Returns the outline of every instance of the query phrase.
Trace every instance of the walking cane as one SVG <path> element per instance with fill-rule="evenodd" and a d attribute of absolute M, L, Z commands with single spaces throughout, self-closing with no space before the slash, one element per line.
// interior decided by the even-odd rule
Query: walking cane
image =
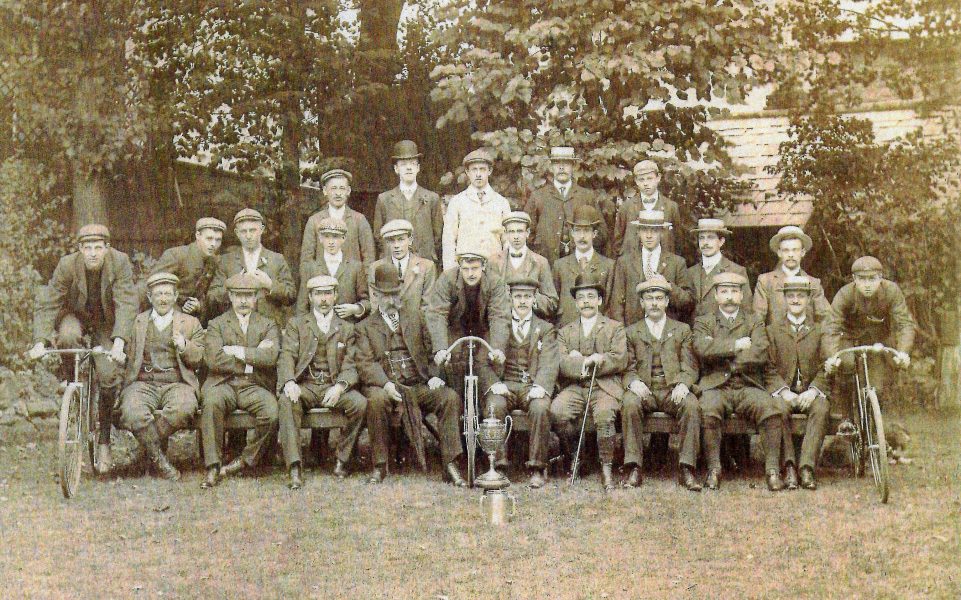
<path fill-rule="evenodd" d="M 590 410 L 590 403 L 596 376 L 597 366 L 595 363 L 592 367 L 592 372 L 583 416 L 577 448 L 575 453 L 570 481 L 570 486 L 574 485 L 578 475 L 579 463 L 579 457 L 583 443 L 586 426 L 587 417 Z"/>

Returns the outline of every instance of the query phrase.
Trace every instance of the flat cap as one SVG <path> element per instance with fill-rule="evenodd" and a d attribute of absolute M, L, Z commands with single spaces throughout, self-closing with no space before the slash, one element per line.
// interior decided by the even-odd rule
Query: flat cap
<path fill-rule="evenodd" d="M 262 280 L 244 271 L 242 271 L 226 279 L 225 285 L 227 289 L 236 292 L 255 292 L 263 288 Z"/>
<path fill-rule="evenodd" d="M 174 274 L 167 272 L 159 272 L 150 276 L 146 281 L 147 288 L 149 289 L 157 285 L 166 284 L 171 284 L 175 286 L 179 285 L 179 278 Z"/>
<path fill-rule="evenodd" d="M 881 263 L 877 258 L 867 255 L 869 256 L 862 256 L 854 261 L 851 269 L 852 273 L 872 272 L 876 272 L 880 273 L 883 272 L 883 267 Z"/>
<path fill-rule="evenodd" d="M 639 283 L 635 288 L 635 292 L 639 295 L 643 295 L 645 292 L 658 290 L 663 291 L 669 295 L 672 291 L 672 285 L 666 279 L 662 277 L 656 277 Z"/>
<path fill-rule="evenodd" d="M 559 161 L 566 161 L 575 162 L 580 160 L 580 157 L 576 155 L 575 149 L 573 147 L 563 146 L 556 146 L 550 148 L 550 161 L 554 162 Z"/>
<path fill-rule="evenodd" d="M 634 175 L 639 176 L 651 172 L 661 172 L 656 162 L 649 160 L 642 160 L 635 164 L 633 171 Z"/>
<path fill-rule="evenodd" d="M 325 185 L 327 181 L 333 178 L 340 177 L 347 178 L 348 184 L 352 183 L 352 174 L 346 170 L 340 169 L 333 169 L 327 171 L 321 175 L 320 181 L 321 185 Z"/>
<path fill-rule="evenodd" d="M 420 158 L 422 155 L 419 151 L 415 142 L 410 140 L 403 140 L 396 143 L 393 148 L 392 159 L 394 161 L 406 159 Z"/>
<path fill-rule="evenodd" d="M 332 234 L 345 236 L 347 232 L 347 226 L 345 222 L 339 218 L 327 216 L 319 221 L 318 228 L 318 233 L 322 235 L 325 234 Z"/>
<path fill-rule="evenodd" d="M 511 291 L 518 289 L 524 289 L 539 290 L 540 286 L 539 281 L 531 277 L 519 276 L 513 276 L 506 281 L 508 286 Z"/>
<path fill-rule="evenodd" d="M 235 225 L 243 221 L 252 220 L 259 221 L 265 224 L 265 219 L 259 211 L 251 208 L 244 208 L 236 213 L 233 219 L 233 224 Z"/>
<path fill-rule="evenodd" d="M 769 243 L 769 247 L 773 252 L 777 253 L 781 242 L 786 239 L 801 239 L 804 250 L 807 251 L 812 247 L 812 240 L 799 226 L 789 225 L 781 228 L 771 239 Z"/>
<path fill-rule="evenodd" d="M 528 213 L 521 211 L 512 211 L 505 216 L 502 221 L 502 225 L 506 227 L 507 224 L 514 222 L 520 222 L 524 223 L 529 226 L 531 225 L 531 218 Z"/>
<path fill-rule="evenodd" d="M 599 295 L 603 297 L 605 294 L 605 290 L 603 284 L 591 273 L 579 273 L 576 277 L 573 285 L 570 290 L 571 296 L 576 298 L 577 291 L 584 289 L 593 289 L 597 291 Z"/>
<path fill-rule="evenodd" d="M 203 229 L 214 229 L 222 232 L 226 230 L 227 226 L 223 221 L 212 217 L 203 217 L 198 219 L 195 226 L 195 231 L 199 231 Z"/>
<path fill-rule="evenodd" d="M 391 237 L 403 234 L 413 234 L 413 224 L 404 219 L 393 219 L 382 226 L 380 230 L 381 237 L 385 239 Z"/>
<path fill-rule="evenodd" d="M 723 273 L 719 273 L 713 276 L 712 281 L 712 288 L 720 286 L 727 286 L 740 287 L 747 284 L 748 282 L 747 278 L 738 273 L 730 272 L 725 272 Z"/>
<path fill-rule="evenodd" d="M 602 217 L 600 213 L 594 206 L 588 205 L 579 205 L 574 208 L 572 216 L 572 220 L 566 223 L 571 226 L 596 226 L 601 223 Z"/>
<path fill-rule="evenodd" d="M 318 275 L 307 280 L 306 284 L 307 290 L 312 290 L 316 289 L 325 291 L 330 290 L 335 290 L 338 286 L 338 282 L 336 278 L 329 275 Z"/>
<path fill-rule="evenodd" d="M 484 261 L 486 264 L 487 256 L 483 253 L 476 250 L 464 250 L 456 253 L 456 262 L 460 263 L 461 261 L 465 260 L 469 261 L 478 260 Z"/>
<path fill-rule="evenodd" d="M 795 291 L 803 291 L 810 294 L 812 290 L 811 282 L 808 277 L 799 275 L 797 276 L 788 276 L 778 290 L 782 292 Z"/>
<path fill-rule="evenodd" d="M 672 223 L 666 221 L 664 211 L 660 210 L 641 210 L 637 220 L 631 221 L 631 225 L 647 228 L 655 228 L 672 229 Z"/>
<path fill-rule="evenodd" d="M 695 235 L 702 232 L 714 232 L 718 234 L 728 236 L 733 233 L 726 226 L 723 219 L 711 218 L 703 218 L 698 220 L 697 226 L 691 230 Z"/>
<path fill-rule="evenodd" d="M 77 234 L 77 241 L 81 243 L 89 241 L 104 241 L 109 242 L 110 238 L 110 233 L 108 228 L 101 224 L 87 224 L 80 228 Z"/>
<path fill-rule="evenodd" d="M 471 164 L 477 162 L 483 162 L 492 167 L 493 165 L 493 159 L 485 149 L 481 148 L 473 151 L 469 153 L 463 158 L 462 163 L 463 167 L 467 167 Z"/>

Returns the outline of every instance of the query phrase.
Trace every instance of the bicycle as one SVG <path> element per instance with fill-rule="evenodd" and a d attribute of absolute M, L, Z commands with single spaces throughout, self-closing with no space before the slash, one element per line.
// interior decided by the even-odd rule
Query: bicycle
<path fill-rule="evenodd" d="M 464 434 L 466 443 L 467 461 L 467 482 L 469 487 L 473 488 L 476 472 L 476 461 L 477 435 L 479 428 L 479 401 L 477 388 L 478 384 L 478 376 L 473 373 L 473 366 L 475 343 L 479 344 L 487 349 L 490 354 L 495 350 L 482 338 L 474 336 L 465 336 L 454 341 L 446 351 L 449 358 L 458 346 L 466 342 L 468 346 L 468 367 L 464 379 L 465 384 L 464 397 Z"/>
<path fill-rule="evenodd" d="M 855 431 L 849 435 L 849 449 L 853 465 L 854 477 L 859 478 L 863 476 L 865 459 L 869 459 L 876 488 L 882 503 L 887 503 L 890 490 L 887 456 L 887 446 L 880 404 L 876 390 L 870 383 L 868 364 L 868 354 L 890 354 L 896 357 L 900 352 L 881 344 L 850 347 L 837 352 L 828 362 L 837 362 L 844 354 L 856 354 L 856 362 L 854 374 L 856 390 L 856 398 L 852 398 L 852 415 L 856 413 Z"/>

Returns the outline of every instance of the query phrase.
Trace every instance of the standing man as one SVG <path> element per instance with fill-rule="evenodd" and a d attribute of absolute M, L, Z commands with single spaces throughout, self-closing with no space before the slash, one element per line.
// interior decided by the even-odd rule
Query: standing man
<path fill-rule="evenodd" d="M 530 233 L 531 218 L 527 213 L 519 211 L 509 213 L 502 222 L 507 240 L 507 253 L 499 264 L 495 266 L 499 275 L 506 281 L 518 278 L 530 278 L 539 282 L 534 310 L 537 315 L 545 319 L 553 319 L 558 306 L 558 297 L 554 285 L 549 263 L 546 258 L 529 249 L 527 243 Z"/>
<path fill-rule="evenodd" d="M 571 455 L 576 447 L 584 411 L 590 411 L 596 426 L 598 453 L 602 468 L 602 483 L 605 490 L 615 489 L 612 466 L 615 448 L 616 422 L 623 393 L 622 376 L 627 364 L 627 354 L 625 330 L 622 324 L 599 314 L 605 291 L 600 283 L 588 275 L 579 275 L 571 290 L 580 311 L 580 318 L 562 328 L 558 334 L 558 346 L 561 390 L 550 406 L 551 419 L 567 455 Z M 596 379 L 588 406 L 588 396 L 592 374 L 596 367 Z"/>
<path fill-rule="evenodd" d="M 253 209 L 245 208 L 238 212 L 233 219 L 236 235 L 240 243 L 239 247 L 232 247 L 221 256 L 221 268 L 211 285 L 208 297 L 220 307 L 228 305 L 228 291 L 225 284 L 226 279 L 240 273 L 247 273 L 255 277 L 260 283 L 260 299 L 255 303 L 257 312 L 273 320 L 281 328 L 285 319 L 286 307 L 294 303 L 296 295 L 296 288 L 289 265 L 283 255 L 267 249 L 261 244 L 266 222 L 262 214 Z"/>
<path fill-rule="evenodd" d="M 596 250 L 594 240 L 598 237 L 602 219 L 601 215 L 593 206 L 579 206 L 574 209 L 572 220 L 567 223 L 574 248 L 574 252 L 556 260 L 553 265 L 554 288 L 559 293 L 559 307 L 557 321 L 559 328 L 579 318 L 579 311 L 571 291 L 579 274 L 589 274 L 593 279 L 601 284 L 604 290 L 604 298 L 609 297 L 613 282 L 615 261 Z"/>
<path fill-rule="evenodd" d="M 195 241 L 191 244 L 170 248 L 164 251 L 152 270 L 152 274 L 163 273 L 171 273 L 179 279 L 178 303 L 183 313 L 197 318 L 204 327 L 210 319 L 220 314 L 219 307 L 211 306 L 208 300 L 208 292 L 220 268 L 219 254 L 226 226 L 224 222 L 212 217 L 203 217 L 195 223 Z"/>
<path fill-rule="evenodd" d="M 827 318 L 831 308 L 825 296 L 820 280 L 811 276 L 801 268 L 801 261 L 812 246 L 812 240 L 798 226 L 784 226 L 770 239 L 769 246 L 778 257 L 778 264 L 773 271 L 763 274 L 758 277 L 753 300 L 753 310 L 767 324 L 784 317 L 787 311 L 783 293 L 779 291 L 787 277 L 807 277 L 811 284 L 811 307 L 813 314 L 819 322 Z"/>
<path fill-rule="evenodd" d="M 696 234 L 700 256 L 700 260 L 687 269 L 688 278 L 693 285 L 695 306 L 693 318 L 707 314 L 713 314 L 717 309 L 712 290 L 713 276 L 720 273 L 737 273 L 748 279 L 747 271 L 744 267 L 731 261 L 721 252 L 726 240 L 732 233 L 725 225 L 723 219 L 698 219 L 698 226 L 692 230 Z M 744 306 L 752 306 L 751 288 L 748 282 L 742 290 Z"/>
<path fill-rule="evenodd" d="M 427 297 L 437 277 L 436 263 L 413 253 L 412 248 L 414 225 L 407 220 L 395 219 L 384 224 L 380 229 L 380 234 L 388 255 L 374 262 L 369 272 L 368 287 L 373 289 L 374 277 L 379 265 L 388 264 L 396 271 L 402 287 L 400 293 L 403 304 L 415 312 L 426 308 Z M 372 303 L 376 304 L 376 293 L 371 293 Z"/>
<path fill-rule="evenodd" d="M 634 488 L 642 484 L 644 416 L 650 412 L 661 411 L 678 418 L 680 447 L 678 483 L 692 491 L 702 490 L 694 476 L 700 444 L 701 421 L 698 400 L 691 391 L 698 377 L 698 366 L 694 356 L 692 334 L 689 326 L 665 316 L 672 289 L 671 284 L 663 280 L 653 279 L 638 284 L 636 291 L 642 300 L 646 318 L 626 329 L 628 366 L 623 377 L 623 384 L 626 389 L 622 402 L 622 429 L 624 438 L 625 466 L 632 466 L 623 487 Z"/>
<path fill-rule="evenodd" d="M 350 389 L 357 384 L 358 377 L 354 362 L 356 339 L 353 325 L 336 315 L 335 306 L 338 296 L 338 280 L 328 275 L 318 275 L 305 282 L 309 295 L 310 311 L 290 319 L 283 333 L 283 343 L 277 363 L 278 414 L 281 444 L 290 476 L 289 488 L 300 489 L 303 484 L 301 468 L 300 439 L 300 427 L 304 411 L 320 407 L 342 410 L 347 418 L 347 426 L 341 433 L 337 446 L 337 458 L 334 475 L 342 480 L 348 475 L 347 466 L 363 426 L 368 402 L 358 391 Z"/>
<path fill-rule="evenodd" d="M 301 264 L 302 281 L 297 300 L 297 314 L 303 314 L 309 311 L 310 305 L 308 294 L 307 281 L 312 278 L 321 275 L 334 277 L 338 281 L 336 303 L 334 310 L 338 317 L 353 322 L 359 322 L 369 311 L 368 289 L 364 265 L 358 260 L 347 257 L 342 250 L 348 226 L 342 221 L 331 216 L 320 220 L 318 227 L 322 248 L 322 255 L 315 261 Z"/>
<path fill-rule="evenodd" d="M 717 312 L 696 318 L 694 329 L 694 351 L 701 367 L 701 378 L 699 382 L 704 444 L 708 468 L 706 482 L 708 489 L 715 490 L 719 487 L 721 468 L 720 456 L 721 424 L 726 415 L 735 413 L 752 421 L 760 434 L 765 453 L 766 484 L 770 491 L 784 490 L 779 463 L 782 440 L 782 412 L 777 400 L 766 391 L 764 373 L 768 360 L 768 341 L 765 327 L 761 318 L 742 308 L 742 287 L 747 281 L 742 275 L 735 273 L 720 273 L 713 277 L 714 296 L 719 308 Z"/>
<path fill-rule="evenodd" d="M 445 478 L 457 487 L 467 486 L 457 467 L 457 461 L 462 452 L 460 432 L 460 401 L 457 393 L 441 380 L 439 367 L 431 361 L 428 334 L 422 310 L 402 302 L 403 285 L 395 270 L 387 262 L 375 266 L 371 286 L 378 298 L 377 310 L 357 327 L 357 363 L 364 394 L 368 397 L 367 425 L 371 440 L 373 470 L 369 483 L 381 483 L 386 476 L 390 433 L 390 415 L 395 410 L 401 413 L 405 431 L 421 457 L 424 449 L 420 436 L 423 411 L 436 414 L 438 422 L 442 462 L 445 466 Z"/>
<path fill-rule="evenodd" d="M 482 415 L 493 413 L 496 418 L 503 420 L 510 410 L 522 410 L 527 412 L 529 423 L 529 456 L 526 465 L 530 474 L 530 488 L 541 488 L 546 482 L 546 468 L 549 450 L 550 420 L 549 408 L 557 377 L 559 360 L 556 336 L 553 326 L 533 315 L 533 310 L 540 284 L 536 279 L 520 277 L 508 280 L 512 306 L 511 334 L 507 343 L 504 376 L 488 390 Z M 502 468 L 509 465 L 502 449 L 498 458 Z"/>
<path fill-rule="evenodd" d="M 365 271 L 377 257 L 372 231 L 369 223 L 364 215 L 346 206 L 351 192 L 352 174 L 339 168 L 325 172 L 320 178 L 327 205 L 308 219 L 303 235 L 300 259 L 301 279 L 310 279 L 303 272 L 303 265 L 320 260 L 323 251 L 320 236 L 320 224 L 322 220 L 331 217 L 341 220 L 346 224 L 347 230 L 343 251 L 346 257 L 361 262 Z"/>
<path fill-rule="evenodd" d="M 61 258 L 47 286 L 40 290 L 33 326 L 35 344 L 28 353 L 33 360 L 42 357 L 47 344 L 59 348 L 79 348 L 84 335 L 89 335 L 94 346 L 100 346 L 110 352 L 109 358 L 101 356 L 94 357 L 100 392 L 98 415 L 100 426 L 94 466 L 100 475 L 109 472 L 111 464 L 110 437 L 112 422 L 111 412 L 122 380 L 122 365 L 126 359 L 125 348 L 133 321 L 138 311 L 138 298 L 133 283 L 132 266 L 128 255 L 110 247 L 110 232 L 105 225 L 91 224 L 81 227 L 77 234 L 78 251 Z M 62 378 L 67 379 L 73 374 L 70 361 L 61 362 Z"/>
<path fill-rule="evenodd" d="M 468 154 L 462 161 L 470 184 L 467 189 L 451 198 L 445 214 L 443 232 L 443 270 L 447 271 L 457 266 L 456 257 L 465 252 L 478 252 L 485 256 L 489 262 L 498 263 L 503 253 L 503 234 L 502 221 L 511 210 L 508 200 L 493 190 L 489 184 L 489 178 L 492 172 L 493 160 L 486 150 L 478 149 Z"/>
<path fill-rule="evenodd" d="M 278 409 L 274 393 L 280 341 L 279 329 L 275 321 L 254 310 L 264 281 L 250 272 L 240 272 L 227 279 L 226 286 L 231 307 L 227 312 L 211 321 L 206 332 L 205 359 L 210 371 L 201 391 L 202 401 L 201 424 L 204 459 L 208 474 L 200 486 L 206 490 L 218 485 L 220 477 L 233 475 L 259 464 L 270 454 L 277 429 Z M 253 415 L 257 422 L 255 435 L 247 443 L 241 455 L 222 468 L 221 447 L 224 437 L 226 417 L 238 408 Z"/>
<path fill-rule="evenodd" d="M 592 206 L 602 214 L 603 221 L 598 224 L 596 246 L 602 254 L 608 254 L 607 249 L 615 219 L 616 207 L 610 200 L 600 200 L 596 193 L 576 184 L 576 168 L 580 159 L 572 147 L 551 147 L 550 152 L 550 168 L 553 180 L 533 192 L 525 206 L 525 211 L 531 216 L 532 234 L 531 247 L 553 264 L 557 259 L 573 252 L 574 244 L 567 225 L 574 219 L 574 210 L 580 206 Z"/>
<path fill-rule="evenodd" d="M 808 418 L 801 449 L 800 464 L 800 486 L 806 489 L 816 490 L 815 468 L 826 431 L 829 407 L 825 391 L 829 390 L 823 364 L 827 357 L 824 345 L 822 323 L 817 323 L 807 315 L 811 292 L 811 281 L 805 277 L 788 277 L 782 288 L 788 311 L 784 318 L 776 321 L 766 329 L 770 343 L 767 376 L 767 389 L 776 398 L 782 400 L 785 420 L 784 425 L 783 461 L 786 465 L 785 484 L 790 489 L 796 489 L 798 484 L 790 414 L 795 413 L 807 414 Z"/>
<path fill-rule="evenodd" d="M 658 278 L 664 279 L 672 285 L 671 303 L 668 308 L 668 316 L 678 321 L 688 314 L 693 305 L 694 291 L 684 259 L 665 249 L 660 243 L 664 233 L 670 229 L 671 223 L 665 221 L 664 213 L 660 211 L 642 211 L 637 221 L 630 223 L 639 229 L 638 250 L 623 253 L 616 261 L 611 303 L 608 312 L 612 318 L 629 326 L 643 319 L 644 315 L 640 299 L 634 291 L 639 283 Z"/>
<path fill-rule="evenodd" d="M 657 163 L 651 160 L 637 162 L 633 169 L 635 183 L 639 194 L 625 200 L 618 210 L 612 243 L 612 258 L 631 252 L 637 247 L 637 232 L 629 226 L 641 211 L 662 211 L 667 222 L 680 225 L 680 215 L 677 203 L 665 197 L 658 189 L 662 177 Z M 661 245 L 673 254 L 675 246 L 672 231 L 666 230 Z"/>
<path fill-rule="evenodd" d="M 439 263 L 442 253 L 442 237 L 444 222 L 444 206 L 438 194 L 419 186 L 417 179 L 420 169 L 419 159 L 422 155 L 413 141 L 403 140 L 394 145 L 392 160 L 393 168 L 399 179 L 398 186 L 379 195 L 376 201 L 373 218 L 373 232 L 381 231 L 386 223 L 396 220 L 403 220 L 412 224 L 413 252 L 419 256 L 435 263 Z M 379 257 L 389 257 L 390 250 L 386 239 L 381 237 Z"/>
<path fill-rule="evenodd" d="M 177 309 L 177 276 L 171 273 L 158 272 L 148 278 L 146 284 L 152 309 L 139 314 L 134 321 L 132 343 L 124 379 L 124 388 L 120 398 L 121 426 L 132 432 L 161 476 L 169 480 L 180 480 L 180 473 L 168 460 L 163 450 L 164 442 L 176 431 L 189 427 L 198 405 L 199 382 L 195 371 L 203 364 L 204 344 L 204 332 L 198 319 Z"/>

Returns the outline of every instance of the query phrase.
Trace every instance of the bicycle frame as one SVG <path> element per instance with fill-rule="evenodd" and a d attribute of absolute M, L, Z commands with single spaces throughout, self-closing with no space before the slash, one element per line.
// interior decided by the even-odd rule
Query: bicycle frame
<path fill-rule="evenodd" d="M 477 435 L 479 428 L 479 407 L 478 376 L 473 373 L 475 344 L 482 346 L 491 353 L 495 350 L 482 338 L 474 336 L 465 336 L 453 342 L 447 350 L 449 361 L 455 349 L 460 345 L 467 342 L 468 354 L 467 370 L 464 379 L 464 434 L 466 442 L 468 463 L 467 470 L 467 481 L 469 486 L 473 488 L 475 474 Z"/>

